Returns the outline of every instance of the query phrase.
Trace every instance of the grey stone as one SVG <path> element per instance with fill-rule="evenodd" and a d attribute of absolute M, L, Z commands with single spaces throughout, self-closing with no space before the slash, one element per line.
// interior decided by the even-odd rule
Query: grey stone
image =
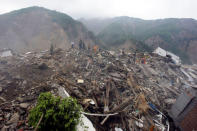
<path fill-rule="evenodd" d="M 19 120 L 19 114 L 18 113 L 14 113 L 11 118 L 6 124 L 10 125 L 9 124 L 17 123 Z"/>
<path fill-rule="evenodd" d="M 163 101 L 167 104 L 174 104 L 176 101 L 176 99 L 172 99 L 168 98 L 169 99 L 166 99 Z"/>
<path fill-rule="evenodd" d="M 48 69 L 48 66 L 44 63 L 41 64 L 37 67 L 41 70 L 45 70 Z"/>
<path fill-rule="evenodd" d="M 5 117 L 8 121 L 9 120 L 11 115 L 9 112 Z"/>
<path fill-rule="evenodd" d="M 26 112 L 22 109 L 20 107 L 18 111 L 20 115 L 24 115 Z"/>
<path fill-rule="evenodd" d="M 63 87 L 59 87 L 58 90 L 59 97 L 60 95 L 62 98 L 66 98 L 70 96 Z"/>
<path fill-rule="evenodd" d="M 3 119 L 3 117 L 0 117 L 0 121 L 4 120 Z"/>
<path fill-rule="evenodd" d="M 121 75 L 118 73 L 110 73 L 109 75 L 113 76 L 111 77 L 116 77 L 121 78 Z"/>
<path fill-rule="evenodd" d="M 4 125 L 4 127 L 0 130 L 3 131 L 8 131 L 9 130 L 9 126 Z"/>
<path fill-rule="evenodd" d="M 0 101 L 1 99 L 4 103 L 6 100 L 6 99 L 2 97 L 0 97 Z"/>
<path fill-rule="evenodd" d="M 22 103 L 29 101 L 35 100 L 34 99 L 34 97 L 32 96 L 27 96 L 25 97 L 21 98 L 23 97 L 18 97 L 17 100 Z"/>
<path fill-rule="evenodd" d="M 20 106 L 20 108 L 27 109 L 30 104 L 28 103 L 22 103 L 18 106 Z"/>
<path fill-rule="evenodd" d="M 0 93 L 4 90 L 2 89 L 4 88 L 0 87 Z"/>

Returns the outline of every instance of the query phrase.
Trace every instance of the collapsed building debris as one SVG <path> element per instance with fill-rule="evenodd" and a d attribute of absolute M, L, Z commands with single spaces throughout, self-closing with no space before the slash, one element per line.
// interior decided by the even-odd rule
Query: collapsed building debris
<path fill-rule="evenodd" d="M 197 67 L 193 66 L 177 65 L 170 61 L 169 61 L 167 57 L 162 57 L 156 54 L 150 53 L 122 53 L 103 50 L 81 50 L 73 48 L 68 50 L 55 49 L 53 55 L 48 51 L 37 53 L 32 52 L 21 55 L 15 55 L 11 57 L 4 57 L 0 58 L 0 128 L 3 130 L 11 129 L 29 130 L 33 130 L 33 128 L 28 126 L 28 113 L 32 107 L 36 104 L 36 99 L 41 92 L 49 91 L 55 95 L 62 96 L 61 91 L 58 91 L 60 87 L 63 87 L 69 95 L 76 98 L 82 106 L 84 110 L 84 115 L 92 122 L 95 129 L 100 131 L 105 130 L 150 130 L 168 130 L 170 125 L 168 120 L 166 112 L 171 109 L 172 104 L 174 104 L 178 95 L 184 92 L 189 87 L 196 87 L 197 83 Z"/>
<path fill-rule="evenodd" d="M 164 57 L 168 57 L 172 59 L 172 60 L 175 64 L 180 65 L 181 64 L 181 60 L 178 56 L 174 54 L 159 47 L 155 49 L 153 53 L 155 53 L 159 55 Z"/>

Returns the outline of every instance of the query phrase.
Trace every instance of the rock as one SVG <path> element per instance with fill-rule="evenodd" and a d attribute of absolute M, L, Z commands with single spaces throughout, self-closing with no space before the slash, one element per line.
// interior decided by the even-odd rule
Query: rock
<path fill-rule="evenodd" d="M 23 102 L 24 100 L 24 98 L 20 97 L 19 97 L 16 99 L 20 102 Z"/>
<path fill-rule="evenodd" d="M 95 131 L 95 129 L 92 123 L 86 116 L 82 114 L 80 118 L 80 121 L 82 121 L 83 125 L 82 124 L 78 124 L 77 126 L 77 130 L 80 131 Z"/>
<path fill-rule="evenodd" d="M 20 79 L 21 78 L 20 75 L 16 75 L 15 77 L 16 79 Z"/>
<path fill-rule="evenodd" d="M 33 92 L 32 90 L 31 95 L 35 94 L 34 90 Z"/>
<path fill-rule="evenodd" d="M 5 117 L 8 121 L 9 120 L 11 115 L 9 112 Z"/>
<path fill-rule="evenodd" d="M 22 103 L 18 106 L 20 106 L 20 108 L 27 109 L 30 104 L 28 103 Z"/>
<path fill-rule="evenodd" d="M 25 122 L 26 121 L 20 121 L 17 123 L 17 127 L 21 127 Z M 17 130 L 20 131 L 24 131 L 21 129 Z"/>
<path fill-rule="evenodd" d="M 0 117 L 0 121 L 4 120 L 3 119 L 3 117 Z"/>
<path fill-rule="evenodd" d="M 0 87 L 0 93 L 4 90 L 2 89 L 4 88 Z"/>
<path fill-rule="evenodd" d="M 53 88 L 58 88 L 61 87 L 57 84 L 56 83 L 52 83 L 51 86 Z"/>
<path fill-rule="evenodd" d="M 119 128 L 115 127 L 115 131 L 124 131 L 120 128 Z"/>
<path fill-rule="evenodd" d="M 25 79 L 22 83 L 23 87 L 24 86 L 28 83 L 27 82 Z"/>
<path fill-rule="evenodd" d="M 20 115 L 24 115 L 26 113 L 23 109 L 19 108 L 18 111 Z"/>
<path fill-rule="evenodd" d="M 11 118 L 6 124 L 9 125 L 10 124 L 17 123 L 19 120 L 19 114 L 18 113 L 14 113 Z"/>
<path fill-rule="evenodd" d="M 118 73 L 110 73 L 109 75 L 113 77 L 121 78 L 121 75 Z"/>
<path fill-rule="evenodd" d="M 0 97 L 0 101 L 1 99 L 3 102 L 7 102 L 5 101 L 7 100 L 2 97 Z"/>
<path fill-rule="evenodd" d="M 48 69 L 48 66 L 44 63 L 41 64 L 37 67 L 41 70 L 45 70 Z"/>
<path fill-rule="evenodd" d="M 168 98 L 170 99 L 166 99 L 163 101 L 167 104 L 174 104 L 176 101 L 176 99 L 172 99 Z"/>
<path fill-rule="evenodd" d="M 8 131 L 9 130 L 9 126 L 4 125 L 4 127 L 0 130 L 3 131 Z"/>
<path fill-rule="evenodd" d="M 5 60 L 1 60 L 0 63 L 3 64 L 7 64 L 7 61 Z"/>
<path fill-rule="evenodd" d="M 55 93 L 52 89 L 51 93 L 54 94 Z"/>
<path fill-rule="evenodd" d="M 79 79 L 78 78 L 77 83 L 81 84 L 85 82 L 84 81 L 83 79 Z"/>
<path fill-rule="evenodd" d="M 17 100 L 22 103 L 34 100 L 34 97 L 32 96 L 27 96 L 23 98 L 22 97 L 18 97 Z"/>
<path fill-rule="evenodd" d="M 70 96 L 67 92 L 63 87 L 59 87 L 58 90 L 59 97 L 60 95 L 62 98 L 66 98 Z"/>

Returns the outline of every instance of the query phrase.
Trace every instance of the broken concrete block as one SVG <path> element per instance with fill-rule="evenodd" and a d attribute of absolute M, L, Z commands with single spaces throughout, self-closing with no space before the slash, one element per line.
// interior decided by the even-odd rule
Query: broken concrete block
<path fill-rule="evenodd" d="M 84 83 L 84 80 L 83 79 L 79 79 L 78 78 L 77 83 L 82 84 Z"/>

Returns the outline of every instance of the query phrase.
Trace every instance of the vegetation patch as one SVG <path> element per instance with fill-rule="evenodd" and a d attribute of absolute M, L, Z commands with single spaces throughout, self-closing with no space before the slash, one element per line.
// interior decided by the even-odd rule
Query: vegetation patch
<path fill-rule="evenodd" d="M 30 112 L 29 119 L 29 125 L 34 127 L 35 128 L 38 124 L 39 123 L 38 130 L 56 131 L 60 130 L 75 131 L 76 129 L 77 124 L 79 123 L 81 114 L 80 115 L 81 109 L 80 105 L 77 104 L 77 100 L 70 97 L 63 99 L 59 98 L 61 97 L 56 97 L 52 95 L 53 94 L 46 92 L 48 93 L 41 93 L 38 99 L 37 104 Z M 40 120 L 40 124 L 39 121 L 39 119 Z"/>

